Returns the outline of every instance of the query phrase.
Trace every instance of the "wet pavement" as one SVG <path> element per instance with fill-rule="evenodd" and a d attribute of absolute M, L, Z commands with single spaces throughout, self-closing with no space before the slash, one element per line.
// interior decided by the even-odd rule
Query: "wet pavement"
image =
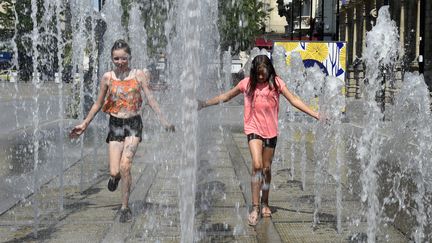
<path fill-rule="evenodd" d="M 321 190 L 322 200 L 319 224 L 314 226 L 315 163 L 313 157 L 313 140 L 306 143 L 306 162 L 304 173 L 298 160 L 301 156 L 299 142 L 295 137 L 286 141 L 278 140 L 278 147 L 272 167 L 272 181 L 270 197 L 271 218 L 262 218 L 256 227 L 247 226 L 247 214 L 251 204 L 250 185 L 251 161 L 245 136 L 241 132 L 241 119 L 224 120 L 226 124 L 220 126 L 208 127 L 199 144 L 196 176 L 197 180 L 195 198 L 191 195 L 188 200 L 195 200 L 195 213 L 184 217 L 195 217 L 195 242 L 361 242 L 366 240 L 366 222 L 361 219 L 353 223 L 361 208 L 358 198 L 347 192 L 348 188 L 343 188 L 342 229 L 338 234 L 336 228 L 335 183 L 329 175 Z M 100 151 L 96 157 L 89 154 L 85 155 L 83 161 L 78 161 L 67 169 L 64 174 L 64 191 L 59 190 L 59 178 L 55 178 L 43 185 L 37 193 L 24 199 L 0 216 L 0 242 L 181 242 L 181 224 L 179 208 L 179 192 L 181 164 L 178 157 L 166 155 L 164 151 L 178 151 L 179 133 L 168 133 L 156 131 L 146 135 L 138 150 L 132 169 L 133 182 L 130 203 L 134 219 L 128 223 L 119 223 L 120 189 L 110 193 L 106 187 L 108 179 L 107 154 Z M 376 242 L 409 242 L 401 233 L 390 225 L 378 234 Z M 220 116 L 227 118 L 239 116 L 225 116 L 241 110 L 241 106 L 224 107 Z M 295 150 L 294 167 L 291 166 L 291 143 Z M 81 171 L 87 172 L 85 184 L 80 183 Z M 89 173 L 96 170 L 96 178 L 92 178 Z M 302 175 L 306 180 L 303 188 Z"/>

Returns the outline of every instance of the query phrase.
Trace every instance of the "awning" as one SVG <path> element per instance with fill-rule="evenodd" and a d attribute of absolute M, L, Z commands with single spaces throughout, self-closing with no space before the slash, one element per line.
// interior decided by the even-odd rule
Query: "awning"
<path fill-rule="evenodd" d="M 268 39 L 262 38 L 256 38 L 255 41 L 255 46 L 257 47 L 268 48 L 268 49 L 272 48 L 273 44 L 273 41 Z"/>

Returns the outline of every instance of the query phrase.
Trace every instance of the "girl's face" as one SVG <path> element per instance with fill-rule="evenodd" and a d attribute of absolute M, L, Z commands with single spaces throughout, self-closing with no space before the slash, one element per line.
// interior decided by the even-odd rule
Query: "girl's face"
<path fill-rule="evenodd" d="M 123 49 L 117 49 L 112 52 L 112 60 L 114 64 L 117 68 L 122 69 L 128 68 L 129 61 L 130 55 Z"/>
<path fill-rule="evenodd" d="M 269 73 L 268 75 L 268 70 L 264 67 L 259 67 L 258 69 L 257 76 L 257 80 L 259 83 L 263 83 L 267 81 L 268 79 Z"/>

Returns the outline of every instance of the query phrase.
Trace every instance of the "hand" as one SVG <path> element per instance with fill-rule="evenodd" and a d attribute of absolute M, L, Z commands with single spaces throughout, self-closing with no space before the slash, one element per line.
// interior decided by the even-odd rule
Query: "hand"
<path fill-rule="evenodd" d="M 169 124 L 165 126 L 165 131 L 168 132 L 175 132 L 175 126 L 171 124 Z"/>
<path fill-rule="evenodd" d="M 207 106 L 205 101 L 201 100 L 197 100 L 197 105 L 198 103 L 197 108 L 197 110 L 201 110 L 201 109 L 206 107 Z"/>
<path fill-rule="evenodd" d="M 86 129 L 87 127 L 84 123 L 76 126 L 75 126 L 69 134 L 69 138 L 73 139 L 76 138 L 78 138 Z"/>

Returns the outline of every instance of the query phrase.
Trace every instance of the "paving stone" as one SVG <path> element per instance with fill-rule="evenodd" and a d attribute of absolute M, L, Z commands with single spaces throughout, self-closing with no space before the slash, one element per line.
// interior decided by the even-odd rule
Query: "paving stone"
<path fill-rule="evenodd" d="M 247 220 L 250 198 L 245 198 L 250 183 L 251 163 L 250 153 L 245 135 L 238 129 L 233 132 L 224 128 L 222 132 L 218 129 L 209 132 L 198 150 L 196 195 L 185 199 L 195 205 L 194 215 L 186 214 L 185 217 L 194 217 L 195 242 L 350 242 L 354 236 L 361 240 L 366 229 L 366 224 L 361 216 L 362 205 L 343 186 L 342 217 L 342 231 L 339 235 L 336 231 L 335 181 L 327 173 L 323 175 L 326 179 L 320 190 L 321 196 L 320 223 L 313 228 L 314 205 L 316 182 L 315 175 L 316 161 L 312 159 L 313 136 L 307 132 L 306 141 L 306 188 L 302 188 L 302 167 L 299 162 L 305 141 L 298 130 L 294 131 L 286 141 L 279 141 L 272 169 L 272 180 L 270 196 L 271 218 L 262 218 L 256 227 L 249 226 Z M 176 152 L 177 134 L 160 133 L 156 132 L 147 134 L 140 146 L 132 168 L 132 179 L 131 206 L 133 213 L 132 222 L 124 224 L 118 222 L 121 197 L 120 187 L 114 192 L 109 192 L 106 187 L 108 176 L 106 153 L 101 154 L 95 163 L 86 164 L 88 171 L 97 171 L 97 176 L 86 178 L 84 192 L 79 189 L 80 164 L 70 167 L 65 174 L 64 201 L 64 209 L 60 212 L 58 202 L 60 192 L 58 188 L 59 182 L 55 180 L 41 187 L 40 194 L 24 200 L 0 216 L 0 242 L 118 242 L 111 239 L 119 239 L 119 242 L 181 242 L 181 227 L 179 202 L 181 193 L 180 182 L 181 163 L 165 154 L 160 148 L 168 148 Z M 403 236 L 390 225 L 380 232 L 376 242 L 407 242 Z M 38 239 L 33 238 L 35 209 L 32 204 L 33 199 L 39 200 L 39 224 Z M 294 159 L 294 181 L 291 177 L 291 160 Z M 232 140 L 232 144 L 226 144 L 225 136 Z M 294 158 L 291 159 L 291 148 L 295 149 Z"/>
<path fill-rule="evenodd" d="M 303 243 L 314 242 L 318 243 L 327 242 L 349 242 L 366 241 L 364 234 L 366 225 L 359 226 L 354 230 L 345 229 L 339 235 L 337 232 L 333 224 L 324 224 L 319 227 L 314 229 L 311 224 L 297 223 L 275 223 L 275 226 L 280 234 L 284 242 L 305 242 Z M 402 238 L 400 233 L 390 229 L 388 229 L 382 233 L 377 236 L 376 242 L 394 242 L 400 243 L 407 241 Z"/>

